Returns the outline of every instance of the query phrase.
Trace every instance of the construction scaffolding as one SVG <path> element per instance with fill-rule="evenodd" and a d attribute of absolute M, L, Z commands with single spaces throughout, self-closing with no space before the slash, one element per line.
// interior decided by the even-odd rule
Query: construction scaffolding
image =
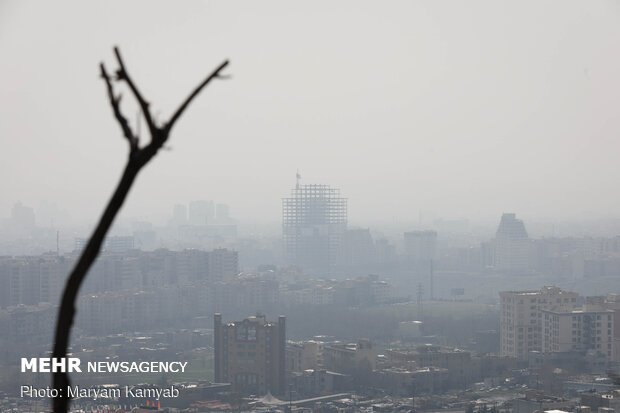
<path fill-rule="evenodd" d="M 343 237 L 347 227 L 347 199 L 340 196 L 340 190 L 326 185 L 313 184 L 303 185 L 297 184 L 291 192 L 291 197 L 283 199 L 283 232 L 285 252 L 288 261 L 305 269 L 329 272 L 336 264 L 340 256 Z"/>

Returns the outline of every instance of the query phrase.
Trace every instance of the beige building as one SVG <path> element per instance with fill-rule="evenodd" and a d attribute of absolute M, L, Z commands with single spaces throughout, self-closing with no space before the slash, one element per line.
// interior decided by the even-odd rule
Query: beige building
<path fill-rule="evenodd" d="M 392 349 L 387 351 L 389 362 L 392 366 L 399 367 L 409 366 L 412 363 L 418 369 L 422 367 L 432 367 L 446 369 L 449 373 L 445 383 L 446 388 L 463 388 L 472 382 L 472 368 L 473 366 L 470 352 L 433 345 L 419 345 L 414 349 Z"/>
<path fill-rule="evenodd" d="M 553 352 L 586 351 L 594 351 L 598 357 L 611 361 L 613 354 L 614 322 L 614 311 L 601 309 L 590 309 L 586 305 L 583 309 L 571 310 L 542 310 L 543 319 L 542 340 L 542 351 L 546 353 Z"/>
<path fill-rule="evenodd" d="M 323 351 L 323 359 L 324 367 L 329 370 L 341 373 L 350 374 L 359 374 L 363 372 L 370 372 L 376 369 L 376 353 L 370 341 L 366 339 L 360 339 L 358 343 L 325 345 Z"/>
<path fill-rule="evenodd" d="M 500 355 L 525 359 L 530 351 L 542 351 L 542 310 L 562 311 L 576 309 L 578 294 L 562 290 L 558 287 L 546 286 L 539 290 L 521 291 L 512 291 L 500 292 Z"/>
<path fill-rule="evenodd" d="M 302 372 L 306 370 L 319 368 L 322 364 L 322 359 L 323 343 L 313 340 L 300 342 L 288 342 L 286 349 L 286 370 L 292 372 Z"/>

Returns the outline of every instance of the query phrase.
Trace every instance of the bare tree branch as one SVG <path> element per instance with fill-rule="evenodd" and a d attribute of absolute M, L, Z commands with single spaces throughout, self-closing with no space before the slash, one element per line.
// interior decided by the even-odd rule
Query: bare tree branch
<path fill-rule="evenodd" d="M 107 72 L 103 63 L 100 63 L 101 77 L 105 80 L 107 87 L 109 99 L 115 116 L 120 125 L 124 135 L 127 139 L 130 145 L 131 154 L 138 149 L 138 141 L 139 137 L 133 134 L 128 121 L 120 111 L 120 107 L 121 95 L 115 97 L 112 82 Z"/>
<path fill-rule="evenodd" d="M 114 47 L 114 52 L 116 56 L 119 66 L 119 68 L 116 73 L 118 80 L 125 80 L 132 91 L 138 102 L 141 108 L 151 135 L 154 137 L 156 127 L 151 116 L 149 108 L 149 104 L 143 97 L 132 80 L 128 73 L 126 69 L 119 50 L 118 47 Z"/>
<path fill-rule="evenodd" d="M 119 183 L 107 205 L 99 222 L 69 277 L 64 290 L 58 314 L 53 352 L 53 358 L 66 358 L 71 330 L 76 312 L 75 303 L 80 287 L 100 251 L 103 241 L 117 214 L 121 208 L 134 181 L 143 166 L 150 161 L 167 140 L 172 126 L 192 100 L 211 79 L 218 77 L 223 78 L 218 74 L 229 62 L 224 62 L 204 81 L 194 90 L 173 116 L 166 126 L 158 128 L 153 121 L 148 104 L 142 96 L 127 73 L 118 48 L 114 47 L 114 51 L 120 67 L 117 72 L 118 81 L 125 81 L 138 101 L 146 120 L 151 137 L 151 142 L 140 149 L 138 137 L 133 134 L 127 119 L 122 113 L 120 107 L 121 97 L 115 95 L 111 79 L 102 63 L 100 67 L 102 77 L 106 84 L 109 99 L 116 119 L 121 127 L 123 134 L 130 144 L 130 155 Z M 67 396 L 67 388 L 70 384 L 69 375 L 63 372 L 53 372 L 53 385 L 60 396 L 55 398 L 53 408 L 55 413 L 67 413 L 70 400 Z"/>
<path fill-rule="evenodd" d="M 186 108 L 200 91 L 214 78 L 227 78 L 227 76 L 221 75 L 220 76 L 220 72 L 230 63 L 226 60 L 203 81 L 188 97 L 180 106 L 174 114 L 166 125 L 168 132 L 171 130 L 175 123 L 182 114 Z"/>

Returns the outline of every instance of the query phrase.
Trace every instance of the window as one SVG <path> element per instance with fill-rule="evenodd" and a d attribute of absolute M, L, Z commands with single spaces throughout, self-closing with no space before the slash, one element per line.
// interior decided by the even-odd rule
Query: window
<path fill-rule="evenodd" d="M 236 326 L 236 340 L 241 340 L 245 341 L 247 337 L 247 326 L 239 325 L 240 326 Z"/>

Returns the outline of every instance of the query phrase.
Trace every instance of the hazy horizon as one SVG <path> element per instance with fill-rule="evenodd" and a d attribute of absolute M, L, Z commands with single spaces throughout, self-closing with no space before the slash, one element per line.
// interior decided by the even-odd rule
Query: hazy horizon
<path fill-rule="evenodd" d="M 349 222 L 417 222 L 421 211 L 431 211 L 439 218 L 498 222 L 502 212 L 515 212 L 519 218 L 570 220 L 620 217 L 620 193 L 616 192 L 620 93 L 620 4 L 611 1 L 587 2 L 568 1 L 497 3 L 488 0 L 462 3 L 418 2 L 238 2 L 197 2 L 177 4 L 161 2 L 86 3 L 74 1 L 42 3 L 7 1 L 0 4 L 0 136 L 4 147 L 0 156 L 0 218 L 7 217 L 17 200 L 36 209 L 43 200 L 54 203 L 80 222 L 95 222 L 121 173 L 128 149 L 110 109 L 103 82 L 98 77 L 99 61 L 114 69 L 112 46 L 119 45 L 129 70 L 161 119 L 167 118 L 189 91 L 223 60 L 229 57 L 232 79 L 211 84 L 188 109 L 173 132 L 169 144 L 140 175 L 119 218 L 155 219 L 172 215 L 172 205 L 205 198 L 230 205 L 232 216 L 244 222 L 280 222 L 281 198 L 289 196 L 298 169 L 304 183 L 320 183 L 339 188 L 348 201 Z M 137 110 L 132 98 L 124 89 L 123 112 L 133 121 Z"/>

